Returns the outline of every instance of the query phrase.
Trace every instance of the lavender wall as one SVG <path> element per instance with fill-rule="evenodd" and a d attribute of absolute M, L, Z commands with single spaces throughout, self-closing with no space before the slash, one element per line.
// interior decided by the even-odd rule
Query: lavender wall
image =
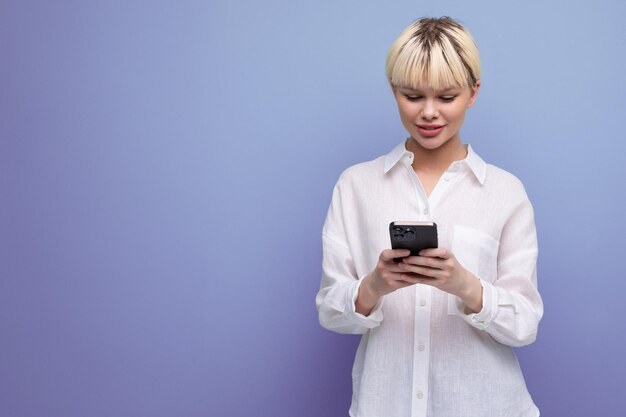
<path fill-rule="evenodd" d="M 165 416 L 346 416 L 350 397 L 350 370 L 357 337 L 332 334 L 319 327 L 313 299 L 320 281 L 320 231 L 333 184 L 344 167 L 385 153 L 405 136 L 384 78 L 384 54 L 398 32 L 416 16 L 449 14 L 462 20 L 472 31 L 481 49 L 484 68 L 482 95 L 468 117 L 462 136 L 487 160 L 520 176 L 535 206 L 540 242 L 539 280 L 546 307 L 537 343 L 518 351 L 530 391 L 545 416 L 616 416 L 626 408 L 623 390 L 625 329 L 623 310 L 626 279 L 623 263 L 625 150 L 624 117 L 626 58 L 621 43 L 626 37 L 626 5 L 617 1 L 488 2 L 348 1 L 337 2 L 251 1 L 0 1 L 0 417 Z"/>

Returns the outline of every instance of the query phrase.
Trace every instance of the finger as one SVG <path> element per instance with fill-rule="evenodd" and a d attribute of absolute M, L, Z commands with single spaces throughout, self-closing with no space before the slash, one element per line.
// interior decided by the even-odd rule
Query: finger
<path fill-rule="evenodd" d="M 412 256 L 411 256 L 409 257 L 403 258 L 402 263 L 410 265 L 415 265 L 427 267 L 437 269 L 441 269 L 445 268 L 445 260 L 437 257 Z"/>
<path fill-rule="evenodd" d="M 386 265 L 385 268 L 387 271 L 395 273 L 404 273 L 407 271 L 401 266 L 403 262 L 393 262 L 391 263 Z"/>
<path fill-rule="evenodd" d="M 406 249 L 386 249 L 381 252 L 380 256 L 380 260 L 386 262 L 390 262 L 394 260 L 392 259 L 398 258 L 402 258 L 410 255 L 410 250 Z"/>
<path fill-rule="evenodd" d="M 437 248 L 433 248 L 425 249 L 419 252 L 419 255 L 425 257 L 433 257 L 445 259 L 449 258 L 451 256 L 451 252 L 448 249 L 441 247 Z"/>
<path fill-rule="evenodd" d="M 402 271 L 406 273 L 416 274 L 426 278 L 439 278 L 441 274 L 441 270 L 426 266 L 417 265 L 404 263 L 400 263 L 399 266 Z"/>
<path fill-rule="evenodd" d="M 395 279 L 394 274 L 399 274 L 406 273 L 406 270 L 401 267 L 400 264 L 402 263 L 391 262 L 389 263 L 384 263 L 382 264 L 380 269 L 381 273 L 387 273 L 389 274 L 391 279 Z"/>
<path fill-rule="evenodd" d="M 419 274 L 409 273 L 405 273 L 401 275 L 401 277 L 400 281 L 401 281 L 412 284 L 427 283 L 435 280 L 434 279 L 434 278 Z"/>
<path fill-rule="evenodd" d="M 405 273 L 399 275 L 399 277 L 398 281 L 400 281 L 409 285 L 419 284 L 422 279 L 423 278 L 421 276 L 405 272 Z"/>
<path fill-rule="evenodd" d="M 422 277 L 417 274 L 415 274 L 409 271 L 403 270 L 399 270 L 398 272 L 394 272 L 388 275 L 389 279 L 393 281 L 397 281 L 401 282 L 403 281 L 415 283 L 415 278 L 420 278 Z"/>

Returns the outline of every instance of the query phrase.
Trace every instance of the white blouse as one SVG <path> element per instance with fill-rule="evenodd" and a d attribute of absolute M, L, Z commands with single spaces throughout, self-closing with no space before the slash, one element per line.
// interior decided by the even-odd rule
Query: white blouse
<path fill-rule="evenodd" d="M 321 326 L 340 333 L 362 334 L 353 368 L 353 392 L 350 417 L 534 417 L 540 414 L 528 392 L 513 347 L 531 344 L 536 338 L 538 325 L 543 313 L 543 303 L 537 289 L 536 262 L 538 251 L 533 210 L 521 182 L 511 174 L 485 162 L 467 145 L 468 157 L 450 164 L 428 198 L 411 165 L 413 154 L 407 151 L 403 141 L 388 154 L 371 161 L 352 166 L 342 173 L 336 185 L 323 230 L 323 274 L 316 300 Z M 479 278 L 483 287 L 483 310 L 467 315 L 460 299 L 431 286 L 419 284 L 401 289 L 384 296 L 368 317 L 355 312 L 355 302 L 361 280 L 375 267 L 381 251 L 390 247 L 389 224 L 393 221 L 414 221 L 419 220 L 435 221 L 438 228 L 439 246 L 450 249 L 461 264 Z"/>

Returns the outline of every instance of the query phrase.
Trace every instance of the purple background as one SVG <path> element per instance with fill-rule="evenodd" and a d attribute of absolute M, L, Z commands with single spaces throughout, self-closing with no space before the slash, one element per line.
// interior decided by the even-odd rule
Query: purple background
<path fill-rule="evenodd" d="M 546 308 L 537 343 L 517 350 L 530 391 L 544 416 L 618 416 L 626 409 L 624 390 L 626 327 L 624 323 L 624 218 L 626 59 L 624 51 L 626 5 L 618 1 L 487 2 L 349 1 L 334 2 L 254 1 L 0 1 L 0 417 L 165 416 L 346 416 L 350 398 L 350 368 L 358 339 L 320 329 L 313 301 L 320 277 L 321 228 L 334 182 L 345 167 L 386 153 L 405 136 L 384 77 L 385 52 L 402 28 L 418 16 L 447 14 L 466 22 L 480 46 L 484 69 L 481 96 L 467 118 L 462 137 L 487 160 L 521 177 L 535 206 L 540 243 L 539 281 Z"/>

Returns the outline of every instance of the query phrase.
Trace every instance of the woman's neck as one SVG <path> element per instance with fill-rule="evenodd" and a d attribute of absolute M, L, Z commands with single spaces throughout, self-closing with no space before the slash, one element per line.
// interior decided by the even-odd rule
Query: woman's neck
<path fill-rule="evenodd" d="M 460 142 L 460 138 L 457 137 L 446 142 L 441 146 L 435 149 L 427 149 L 422 147 L 412 138 L 407 139 L 405 146 L 407 150 L 413 153 L 414 157 L 412 165 L 414 169 L 424 172 L 437 172 L 442 173 L 449 167 L 452 162 L 464 159 L 467 155 L 467 151 L 464 145 Z"/>

